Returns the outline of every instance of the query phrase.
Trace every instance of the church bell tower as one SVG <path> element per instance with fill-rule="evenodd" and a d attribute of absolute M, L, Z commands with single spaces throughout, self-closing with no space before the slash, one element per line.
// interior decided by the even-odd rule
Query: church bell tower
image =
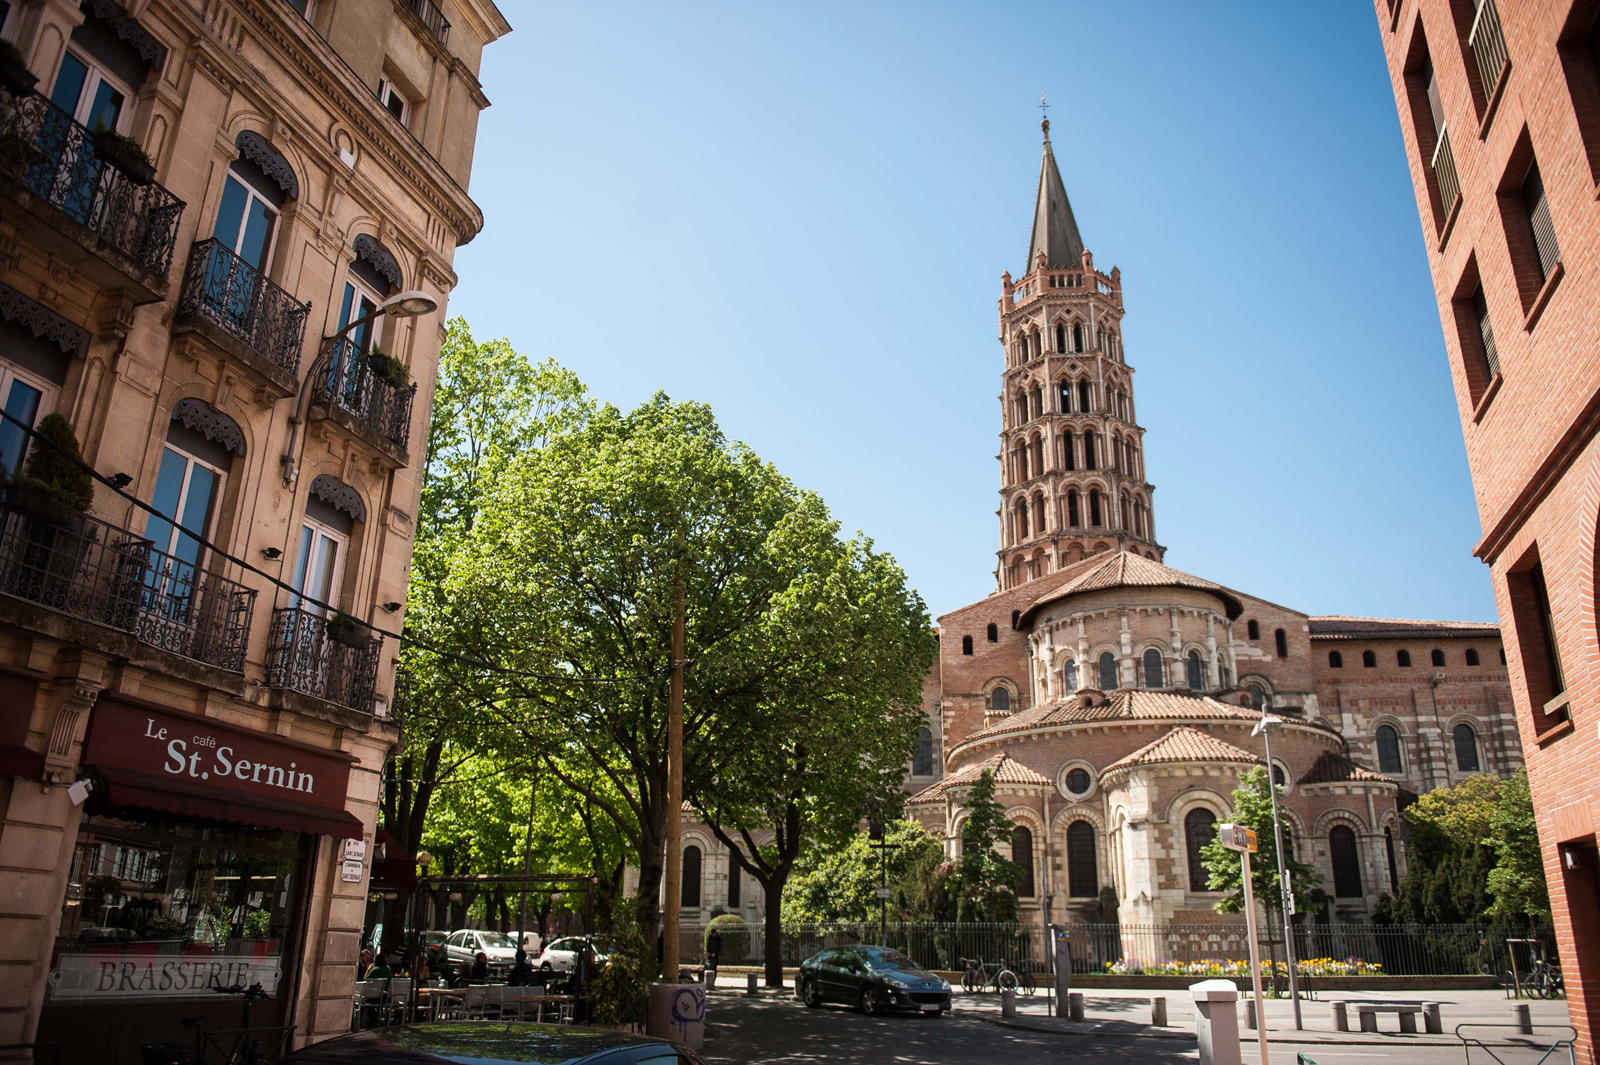
<path fill-rule="evenodd" d="M 1141 427 L 1136 423 L 1131 368 L 1125 361 L 1121 337 L 1123 307 L 1120 270 L 1099 273 L 1083 243 L 1053 153 L 1046 118 L 1040 176 L 1026 266 L 1020 279 L 1004 273 L 999 304 L 1000 337 L 1004 353 L 1001 432 L 1000 543 L 997 578 L 1000 589 L 1012 588 L 1102 551 L 1125 549 L 1160 562 L 1165 550 L 1155 541 L 1151 485 L 1146 481 Z"/>

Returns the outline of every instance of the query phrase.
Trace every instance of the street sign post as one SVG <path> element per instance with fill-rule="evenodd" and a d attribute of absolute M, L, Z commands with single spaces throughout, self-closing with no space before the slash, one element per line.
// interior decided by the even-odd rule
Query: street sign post
<path fill-rule="evenodd" d="M 1251 854 L 1257 850 L 1257 837 L 1255 831 L 1245 826 L 1232 823 L 1217 825 L 1218 839 L 1226 848 L 1239 852 L 1241 856 L 1243 885 L 1256 1023 L 1261 1065 L 1269 1065 L 1261 978 L 1251 868 Z"/>

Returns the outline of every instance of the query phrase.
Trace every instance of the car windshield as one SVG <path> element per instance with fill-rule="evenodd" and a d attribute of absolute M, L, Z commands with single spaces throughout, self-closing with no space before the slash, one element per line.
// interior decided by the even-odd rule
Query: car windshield
<path fill-rule="evenodd" d="M 602 936 L 596 936 L 591 938 L 590 942 L 597 953 L 607 953 L 611 951 L 613 945 L 611 940 Z"/>
<path fill-rule="evenodd" d="M 919 970 L 921 967 L 911 959 L 897 951 L 882 949 L 876 949 L 863 952 L 869 967 L 879 970 L 895 970 L 904 971 Z"/>
<path fill-rule="evenodd" d="M 506 934 L 492 931 L 479 932 L 482 943 L 488 948 L 509 949 L 514 950 L 516 946 L 515 942 Z"/>

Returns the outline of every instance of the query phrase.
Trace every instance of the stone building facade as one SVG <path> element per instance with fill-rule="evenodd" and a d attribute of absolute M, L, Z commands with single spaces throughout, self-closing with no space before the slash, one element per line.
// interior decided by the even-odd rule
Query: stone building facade
<path fill-rule="evenodd" d="M 1296 853 L 1318 869 L 1327 901 L 1321 920 L 1363 920 L 1405 871 L 1399 812 L 1408 797 L 1478 772 L 1506 775 L 1523 763 L 1498 628 L 1484 624 L 1312 616 L 1168 567 L 1157 540 L 1129 367 L 1121 340 L 1122 276 L 1095 271 L 1068 204 L 1044 124 L 1046 140 L 1027 273 L 1002 279 L 1001 547 L 993 595 L 939 617 L 940 656 L 924 688 L 928 718 L 908 780 L 908 811 L 956 847 L 969 786 L 988 768 L 1014 828 L 1011 856 L 1025 868 L 1021 912 L 1031 921 L 1083 920 L 1105 912 L 1108 888 L 1124 926 L 1216 920 L 1197 850 L 1230 815 L 1232 793 L 1243 773 L 1264 762 L 1263 741 L 1252 732 L 1268 707 L 1285 721 L 1273 738 L 1274 776 L 1283 787 Z"/>
<path fill-rule="evenodd" d="M 1600 767 L 1600 737 L 1587 713 L 1600 692 L 1596 653 L 1597 498 L 1600 494 L 1600 326 L 1594 317 L 1600 274 L 1600 5 L 1593 0 L 1472 0 L 1377 0 L 1375 8 L 1415 193 L 1484 534 L 1474 553 L 1489 565 L 1509 653 L 1511 691 L 1523 738 L 1572 1021 L 1579 1031 L 1578 1060 L 1595 1063 L 1594 1025 L 1600 1002 L 1600 819 L 1592 783 Z"/>
<path fill-rule="evenodd" d="M 455 253 L 483 224 L 467 190 L 482 94 L 477 75 L 483 48 L 511 28 L 489 0 L 19 0 L 0 6 L 0 37 L 20 49 L 24 67 L 0 55 L 0 460 L 9 485 L 0 512 L 0 856 L 0 1043 L 59 1044 L 63 1063 L 137 1060 L 139 1043 L 186 1041 L 179 1016 L 235 1009 L 209 985 L 260 982 L 274 993 L 255 1021 L 294 1026 L 297 1043 L 346 1030 L 374 838 L 381 766 L 397 741 L 395 670 L 426 431 Z M 47 415 L 62 416 L 97 476 L 89 506 L 29 481 Z"/>

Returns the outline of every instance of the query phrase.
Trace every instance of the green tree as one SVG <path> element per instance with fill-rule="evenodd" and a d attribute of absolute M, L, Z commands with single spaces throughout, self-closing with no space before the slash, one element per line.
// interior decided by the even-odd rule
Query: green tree
<path fill-rule="evenodd" d="M 1232 822 L 1255 830 L 1258 850 L 1251 856 L 1251 886 L 1258 902 L 1266 907 L 1269 914 L 1282 907 L 1277 867 L 1277 848 L 1272 819 L 1272 802 L 1266 768 L 1258 766 L 1245 773 L 1233 793 Z M 1214 838 L 1202 849 L 1202 861 L 1209 875 L 1209 888 L 1228 893 L 1213 905 L 1221 913 L 1240 913 L 1244 908 L 1242 865 L 1239 853 L 1225 847 L 1219 839 Z M 1289 845 L 1284 864 L 1290 880 L 1297 912 L 1310 913 L 1318 907 L 1311 894 L 1322 881 L 1313 866 L 1297 859 L 1293 853 L 1291 825 L 1282 806 L 1282 786 L 1273 785 L 1278 788 L 1282 836 Z"/>
<path fill-rule="evenodd" d="M 885 871 L 880 864 L 880 853 L 866 833 L 856 833 L 844 846 L 830 849 L 812 848 L 798 863 L 783 900 L 782 915 L 783 923 L 873 920 L 879 915 L 876 891 L 882 884 Z M 932 920 L 939 916 L 928 909 L 922 877 L 929 862 L 936 867 L 946 862 L 941 840 L 915 821 L 895 820 L 885 826 L 888 885 L 890 890 L 889 919 L 899 921 Z"/>
<path fill-rule="evenodd" d="M 1009 922 L 1016 920 L 1017 892 L 1024 874 L 1020 867 L 999 853 L 998 846 L 1010 843 L 1013 827 L 1004 815 L 1003 807 L 994 799 L 995 783 L 992 771 L 985 768 L 971 787 L 961 807 L 968 814 L 960 832 L 961 850 L 950 878 L 949 889 L 956 899 L 956 916 L 958 921 Z"/>
<path fill-rule="evenodd" d="M 1501 917 L 1548 916 L 1549 899 L 1542 861 L 1536 819 L 1525 768 L 1519 768 L 1512 777 L 1504 781 L 1500 790 L 1500 800 L 1491 819 L 1486 840 L 1494 851 L 1496 862 L 1487 877 L 1487 889 L 1495 900 L 1489 912 Z"/>

